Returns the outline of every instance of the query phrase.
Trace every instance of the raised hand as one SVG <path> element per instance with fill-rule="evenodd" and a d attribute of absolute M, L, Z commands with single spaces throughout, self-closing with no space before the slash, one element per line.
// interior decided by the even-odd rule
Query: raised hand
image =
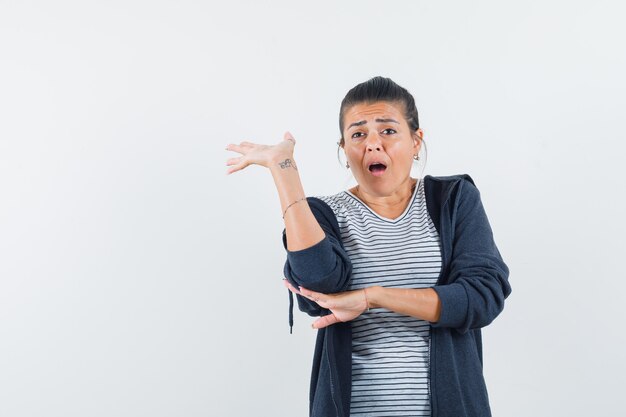
<path fill-rule="evenodd" d="M 282 141 L 275 145 L 269 145 L 257 144 L 245 141 L 238 144 L 227 144 L 226 149 L 242 154 L 242 156 L 228 159 L 226 163 L 230 167 L 227 171 L 228 174 L 241 170 L 252 164 L 260 165 L 269 168 L 270 164 L 276 163 L 289 164 L 295 168 L 295 162 L 293 162 L 293 153 L 296 141 L 290 133 L 286 132 Z"/>
<path fill-rule="evenodd" d="M 331 314 L 321 317 L 312 323 L 312 327 L 318 329 L 323 328 L 338 322 L 344 322 L 352 320 L 356 318 L 369 308 L 365 292 L 361 289 L 331 294 L 326 294 L 312 291 L 300 286 L 299 290 L 292 286 L 287 279 L 283 279 L 285 286 L 293 292 L 314 301 L 322 307 L 331 310 Z"/>

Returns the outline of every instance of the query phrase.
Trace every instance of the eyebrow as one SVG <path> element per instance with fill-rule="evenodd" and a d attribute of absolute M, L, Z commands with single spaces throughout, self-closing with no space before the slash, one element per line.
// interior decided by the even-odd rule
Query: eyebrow
<path fill-rule="evenodd" d="M 375 119 L 375 122 L 386 123 L 391 122 L 395 123 L 400 124 L 399 122 L 395 120 L 390 118 L 386 119 L 382 119 L 379 118 Z M 368 122 L 365 120 L 361 120 L 363 121 L 355 122 L 353 123 L 348 126 L 347 130 L 348 130 L 354 126 L 360 126 L 365 124 Z"/>

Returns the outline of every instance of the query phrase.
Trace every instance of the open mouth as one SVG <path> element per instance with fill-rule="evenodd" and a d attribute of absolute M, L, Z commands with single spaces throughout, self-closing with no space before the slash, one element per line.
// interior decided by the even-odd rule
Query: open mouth
<path fill-rule="evenodd" d="M 376 176 L 381 175 L 384 173 L 387 167 L 384 164 L 380 163 L 374 163 L 369 166 L 369 170 L 372 174 Z"/>

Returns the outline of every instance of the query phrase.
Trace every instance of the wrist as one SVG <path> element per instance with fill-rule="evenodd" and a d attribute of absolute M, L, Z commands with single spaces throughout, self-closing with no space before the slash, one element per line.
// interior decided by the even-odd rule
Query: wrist
<path fill-rule="evenodd" d="M 278 170 L 293 169 L 298 170 L 294 159 L 293 154 L 287 153 L 283 153 L 272 156 L 269 162 L 269 168 L 272 170 Z"/>
<path fill-rule="evenodd" d="M 384 292 L 384 287 L 380 286 L 373 286 L 367 288 L 367 295 L 370 309 L 375 308 L 379 308 L 380 306 L 380 302 L 382 295 L 383 290 Z"/>

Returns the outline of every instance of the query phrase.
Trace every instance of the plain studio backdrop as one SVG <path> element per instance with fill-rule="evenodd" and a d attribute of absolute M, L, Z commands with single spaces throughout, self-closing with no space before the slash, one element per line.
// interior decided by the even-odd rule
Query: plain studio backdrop
<path fill-rule="evenodd" d="M 343 1 L 205 2 L 183 1 L 4 1 L 0 1 L 0 415 L 4 417 L 48 416 L 306 416 L 315 331 L 309 327 L 313 319 L 296 309 L 293 335 L 288 328 L 288 294 L 281 281 L 286 254 L 281 241 L 283 225 L 277 192 L 268 169 L 255 165 L 227 177 L 226 159 L 240 155 L 224 147 L 244 140 L 275 145 L 288 130 L 296 137 L 295 157 L 307 196 L 334 194 L 357 184 L 337 155 L 339 104 L 349 88 L 376 75 L 389 77 L 414 94 L 429 154 L 423 175 L 471 174 L 479 190 L 499 248 L 510 269 L 512 292 L 501 315 L 484 330 L 484 371 L 494 416 L 611 416 L 623 410 L 626 364 L 624 325 L 624 184 L 617 176 L 624 149 L 625 82 L 624 11 L 619 2 L 519 2 Z"/>

